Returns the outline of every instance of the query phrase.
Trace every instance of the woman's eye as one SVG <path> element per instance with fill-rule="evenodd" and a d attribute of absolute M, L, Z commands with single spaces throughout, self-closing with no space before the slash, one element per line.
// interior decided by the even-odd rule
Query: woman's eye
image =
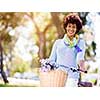
<path fill-rule="evenodd" d="M 70 27 L 71 27 L 71 25 L 67 26 Z"/>
<path fill-rule="evenodd" d="M 74 25 L 72 28 L 76 28 Z"/>

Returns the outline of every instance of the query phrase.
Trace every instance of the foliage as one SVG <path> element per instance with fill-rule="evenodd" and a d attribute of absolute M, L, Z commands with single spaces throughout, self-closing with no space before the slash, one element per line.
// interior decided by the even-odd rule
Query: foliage
<path fill-rule="evenodd" d="M 21 84 L 12 84 L 8 83 L 10 84 L 0 84 L 0 87 L 37 87 L 37 86 L 33 84 L 30 85 L 24 84 L 25 85 Z"/>
<path fill-rule="evenodd" d="M 19 72 L 22 73 L 26 71 L 29 71 L 30 69 L 30 62 L 26 62 L 22 60 L 22 59 L 17 57 L 14 61 L 13 59 L 12 65 L 10 71 L 11 69 L 11 76 L 13 76 L 15 72 Z"/>
<path fill-rule="evenodd" d="M 40 66 L 39 61 L 39 57 L 37 56 L 38 57 L 33 57 L 31 64 L 30 68 L 31 67 L 33 70 L 35 68 L 39 68 Z"/>
<path fill-rule="evenodd" d="M 83 23 L 81 24 L 86 25 L 87 22 L 86 17 L 87 16 L 89 12 L 78 12 L 80 17 L 81 18 Z"/>

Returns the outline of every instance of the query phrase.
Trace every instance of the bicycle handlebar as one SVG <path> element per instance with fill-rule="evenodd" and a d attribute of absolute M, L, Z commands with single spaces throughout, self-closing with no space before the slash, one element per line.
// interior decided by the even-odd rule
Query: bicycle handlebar
<path fill-rule="evenodd" d="M 75 69 L 71 67 L 72 68 L 66 67 L 68 66 L 64 66 L 62 67 L 68 68 L 74 72 L 80 72 L 87 73 L 86 69 L 85 71 L 79 68 L 80 69 Z M 48 63 L 46 63 L 46 65 L 50 65 L 52 70 L 53 68 L 54 70 L 53 66 L 54 67 L 52 64 Z M 56 68 L 58 68 L 57 66 Z M 79 66 L 79 65 L 78 64 L 78 66 Z"/>

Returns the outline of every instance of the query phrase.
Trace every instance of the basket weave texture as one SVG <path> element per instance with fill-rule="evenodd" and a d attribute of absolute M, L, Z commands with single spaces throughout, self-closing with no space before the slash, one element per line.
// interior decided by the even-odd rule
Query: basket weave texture
<path fill-rule="evenodd" d="M 67 73 L 61 70 L 52 70 L 48 72 L 40 72 L 40 77 L 39 75 L 40 79 L 40 86 L 43 87 L 64 87 L 66 82 L 67 76 L 68 76 Z"/>

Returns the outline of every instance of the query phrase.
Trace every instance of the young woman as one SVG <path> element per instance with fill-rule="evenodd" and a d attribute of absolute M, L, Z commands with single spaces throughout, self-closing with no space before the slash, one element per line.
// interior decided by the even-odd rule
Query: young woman
<path fill-rule="evenodd" d="M 80 69 L 85 70 L 84 65 L 84 59 L 85 47 L 85 43 L 83 39 L 79 38 L 78 34 L 77 33 L 81 30 L 82 26 L 82 22 L 78 15 L 73 13 L 70 14 L 66 16 L 65 17 L 63 21 L 63 27 L 65 31 L 65 35 L 64 35 L 63 39 L 60 39 L 56 40 L 54 44 L 50 55 L 49 60 L 55 62 L 59 65 L 59 69 L 58 67 L 57 70 L 61 70 L 65 71 L 68 75 L 68 78 L 66 82 L 66 86 L 76 87 L 78 82 L 79 76 L 79 72 L 73 70 L 79 69 L 78 68 L 78 64 L 80 67 Z"/>

